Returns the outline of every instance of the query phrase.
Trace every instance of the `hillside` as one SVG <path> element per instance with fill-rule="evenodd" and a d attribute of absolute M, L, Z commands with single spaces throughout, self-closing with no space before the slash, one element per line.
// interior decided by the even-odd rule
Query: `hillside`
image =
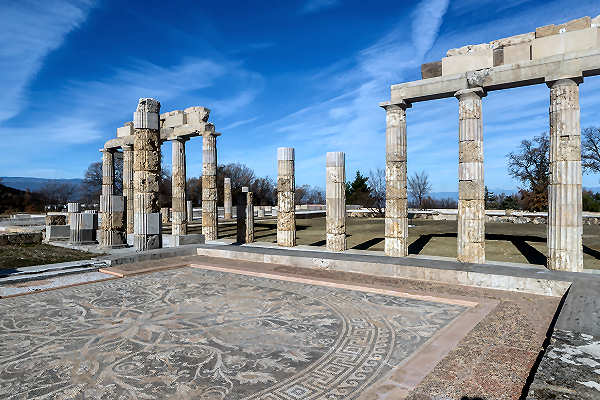
<path fill-rule="evenodd" d="M 10 211 L 25 211 L 29 212 L 36 211 L 43 211 L 43 203 L 39 195 L 16 189 L 0 184 L 0 214 Z"/>

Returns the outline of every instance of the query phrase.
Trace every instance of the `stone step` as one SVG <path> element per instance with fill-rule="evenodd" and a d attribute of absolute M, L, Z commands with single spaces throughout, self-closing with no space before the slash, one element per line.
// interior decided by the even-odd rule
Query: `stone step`
<path fill-rule="evenodd" d="M 110 262 L 94 260 L 82 260 L 78 261 L 42 265 L 4 270 L 0 270 L 0 285 L 11 284 L 22 282 L 45 279 L 63 275 L 77 274 L 91 272 L 95 272 L 110 265 Z"/>

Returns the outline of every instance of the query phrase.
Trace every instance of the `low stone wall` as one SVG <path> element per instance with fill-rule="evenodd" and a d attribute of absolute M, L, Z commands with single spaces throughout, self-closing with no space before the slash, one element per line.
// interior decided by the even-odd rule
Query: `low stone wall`
<path fill-rule="evenodd" d="M 21 232 L 19 233 L 12 233 L 0 234 L 0 245 L 13 245 L 32 244 L 41 243 L 43 238 L 42 232 Z"/>

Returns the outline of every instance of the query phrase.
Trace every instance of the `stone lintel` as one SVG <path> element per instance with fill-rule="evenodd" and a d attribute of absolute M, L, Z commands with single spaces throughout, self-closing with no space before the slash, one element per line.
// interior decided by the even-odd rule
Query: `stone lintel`
<path fill-rule="evenodd" d="M 460 90 L 475 86 L 481 87 L 486 91 L 490 91 L 540 84 L 557 79 L 581 77 L 600 75 L 600 50 L 596 49 L 563 54 L 535 60 L 526 61 L 516 64 L 503 65 L 465 73 L 432 78 L 392 85 L 390 104 L 396 104 L 402 101 L 411 103 L 429 100 L 452 97 Z"/>

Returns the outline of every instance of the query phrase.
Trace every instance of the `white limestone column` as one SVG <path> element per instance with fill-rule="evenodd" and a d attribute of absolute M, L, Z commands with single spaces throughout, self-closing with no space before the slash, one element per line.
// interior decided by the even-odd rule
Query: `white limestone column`
<path fill-rule="evenodd" d="M 484 196 L 485 192 L 484 179 L 483 145 L 482 99 L 486 94 L 482 88 L 472 88 L 458 91 L 455 95 L 459 101 L 459 186 L 457 256 L 458 262 L 477 263 L 485 263 L 485 207 Z"/>
<path fill-rule="evenodd" d="M 217 240 L 218 236 L 218 220 L 216 176 L 217 168 L 217 157 L 216 138 L 218 134 L 214 132 L 206 131 L 203 136 L 203 164 L 202 187 L 202 232 L 205 236 L 206 240 Z"/>
<path fill-rule="evenodd" d="M 114 166 L 114 157 L 115 149 L 100 149 L 103 155 L 102 160 L 102 195 L 113 195 L 115 191 L 114 186 L 114 179 L 115 175 Z"/>
<path fill-rule="evenodd" d="M 70 223 L 72 214 L 81 212 L 80 208 L 80 204 L 75 202 L 68 202 L 67 204 L 68 220 L 70 225 Z"/>
<path fill-rule="evenodd" d="M 385 219 L 385 255 L 400 257 L 408 255 L 408 225 L 407 202 L 407 142 L 406 109 L 412 107 L 407 101 L 394 104 L 381 104 L 386 111 L 386 196 Z"/>
<path fill-rule="evenodd" d="M 127 226 L 126 231 L 129 235 L 134 233 L 134 176 L 133 160 L 134 158 L 133 151 L 133 145 L 122 145 L 123 153 L 123 196 L 125 197 L 126 213 L 126 224 Z"/>
<path fill-rule="evenodd" d="M 193 205 L 192 201 L 188 200 L 187 202 L 186 200 L 187 210 L 186 214 L 188 223 L 194 222 L 193 221 Z"/>
<path fill-rule="evenodd" d="M 342 152 L 328 152 L 326 156 L 326 248 L 330 251 L 346 251 L 346 223 L 345 170 L 345 154 Z"/>
<path fill-rule="evenodd" d="M 229 178 L 224 178 L 224 219 L 228 220 L 232 219 L 232 202 L 231 183 L 231 179 Z"/>
<path fill-rule="evenodd" d="M 141 98 L 134 116 L 134 244 L 137 251 L 143 251 L 162 247 L 162 242 L 159 197 L 159 190 L 161 159 L 161 149 L 159 123 L 160 102 L 151 98 Z"/>
<path fill-rule="evenodd" d="M 278 199 L 277 242 L 279 246 L 288 247 L 292 247 L 296 245 L 295 197 L 295 153 L 294 148 L 282 147 L 278 149 L 278 170 L 277 193 Z"/>
<path fill-rule="evenodd" d="M 253 192 L 249 191 L 245 194 L 247 195 L 246 200 L 246 228 L 245 243 L 250 243 L 254 242 L 254 213 L 253 196 Z"/>
<path fill-rule="evenodd" d="M 187 221 L 188 221 L 186 205 L 186 166 L 185 143 L 188 139 L 180 138 L 172 140 L 172 223 L 172 235 L 187 235 Z"/>
<path fill-rule="evenodd" d="M 549 269 L 583 272 L 582 226 L 582 180 L 579 93 L 578 81 L 571 79 L 562 79 L 548 84 L 550 88 L 550 179 L 548 191 L 549 208 L 547 230 L 547 244 L 548 250 L 547 265 Z"/>

